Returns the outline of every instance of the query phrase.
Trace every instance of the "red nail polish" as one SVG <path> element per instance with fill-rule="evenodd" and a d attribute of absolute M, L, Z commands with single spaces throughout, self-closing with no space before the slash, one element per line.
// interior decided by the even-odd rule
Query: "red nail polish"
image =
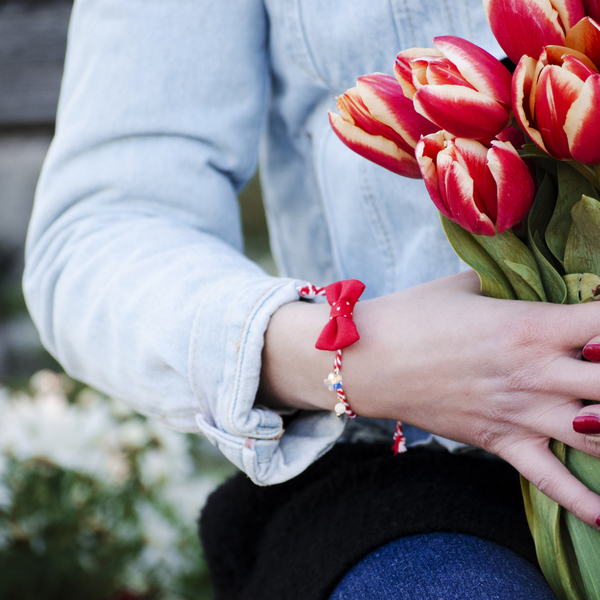
<path fill-rule="evenodd" d="M 596 416 L 592 415 L 585 415 L 581 416 L 577 416 L 573 421 L 573 428 L 577 433 L 588 434 L 600 434 L 600 418 Z"/>
<path fill-rule="evenodd" d="M 587 344 L 583 349 L 583 354 L 584 358 L 592 362 L 600 362 L 600 344 Z"/>
<path fill-rule="evenodd" d="M 596 520 L 596 524 L 599 529 L 600 529 L 600 516 L 598 516 Z"/>

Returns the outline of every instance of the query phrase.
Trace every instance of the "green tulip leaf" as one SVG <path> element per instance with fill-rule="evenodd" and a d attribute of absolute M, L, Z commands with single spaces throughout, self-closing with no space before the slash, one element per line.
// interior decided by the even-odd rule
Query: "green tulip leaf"
<path fill-rule="evenodd" d="M 535 197 L 527 219 L 528 225 L 528 229 L 532 232 L 538 230 L 543 236 L 552 218 L 556 203 L 557 192 L 554 178 L 540 169 L 538 169 L 538 179 L 541 178 L 542 182 Z"/>
<path fill-rule="evenodd" d="M 600 276 L 600 202 L 594 198 L 584 195 L 578 203 L 574 205 L 571 211 L 572 222 L 569 233 L 565 250 L 564 261 L 566 273 L 593 273 Z"/>
<path fill-rule="evenodd" d="M 598 577 L 598 565 L 600 565 L 600 531 L 592 528 L 582 522 L 567 511 L 563 511 L 563 518 L 567 530 L 567 534 L 571 541 L 576 563 L 579 567 L 582 589 L 586 591 L 584 597 L 591 599 L 600 598 L 600 577 Z M 600 479 L 598 475 L 600 468 L 600 459 L 589 455 L 572 448 L 568 448 L 566 464 L 572 474 L 593 492 L 600 495 Z"/>
<path fill-rule="evenodd" d="M 533 255 L 526 245 L 514 235 L 509 229 L 508 231 L 494 236 L 472 235 L 473 238 L 480 244 L 502 271 L 512 286 L 519 300 L 538 301 L 545 299 L 544 289 L 538 267 Z M 522 265 L 516 269 L 515 265 Z"/>
<path fill-rule="evenodd" d="M 556 199 L 556 188 L 552 177 L 546 174 L 535 198 L 527 220 L 528 228 L 528 244 L 534 256 L 539 268 L 544 288 L 549 301 L 555 303 L 565 303 L 567 296 L 567 288 L 560 274 L 554 257 L 547 247 L 543 238 L 553 213 Z"/>
<path fill-rule="evenodd" d="M 441 222 L 445 233 L 453 249 L 461 259 L 478 273 L 481 283 L 481 289 L 484 296 L 505 299 L 517 299 L 514 290 L 503 272 L 489 255 L 474 239 L 472 235 L 457 224 L 448 219 L 440 213 Z"/>
<path fill-rule="evenodd" d="M 540 271 L 545 291 L 549 301 L 553 303 L 562 304 L 567 302 L 567 287 L 563 279 L 551 261 L 552 260 L 546 253 L 548 252 L 539 231 L 536 231 L 530 243 L 532 250 Z"/>
<path fill-rule="evenodd" d="M 576 560 L 563 519 L 564 509 L 539 491 L 533 484 L 521 477 L 522 488 L 528 523 L 534 539 L 539 562 L 545 577 L 555 593 L 560 600 L 590 600 L 583 593 L 583 585 L 581 575 L 577 567 Z M 561 442 L 552 439 L 550 448 L 560 461 L 565 463 L 567 459 L 567 447 Z"/>
<path fill-rule="evenodd" d="M 545 237 L 548 247 L 552 253 L 559 261 L 564 262 L 566 245 L 572 222 L 571 210 L 581 199 L 584 194 L 592 197 L 596 195 L 595 187 L 584 177 L 576 171 L 566 162 L 557 162 L 558 192 L 555 208 L 550 222 L 545 233 Z M 571 270 L 567 272 L 576 272 Z"/>
<path fill-rule="evenodd" d="M 504 263 L 525 282 L 530 288 L 532 290 L 527 292 L 528 297 L 523 297 L 519 299 L 537 301 L 547 301 L 547 299 L 540 275 L 539 269 L 534 270 L 528 266 L 523 264 L 513 262 L 508 260 Z"/>

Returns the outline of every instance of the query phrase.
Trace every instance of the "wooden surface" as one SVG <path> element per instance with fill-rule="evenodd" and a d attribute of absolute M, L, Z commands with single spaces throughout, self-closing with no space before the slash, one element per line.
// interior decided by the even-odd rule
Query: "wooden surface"
<path fill-rule="evenodd" d="M 20 1 L 4 2 L 0 0 L 0 127 L 9 126 L 50 124 L 54 122 L 64 61 L 68 23 L 72 5 L 66 0 L 27 2 Z"/>

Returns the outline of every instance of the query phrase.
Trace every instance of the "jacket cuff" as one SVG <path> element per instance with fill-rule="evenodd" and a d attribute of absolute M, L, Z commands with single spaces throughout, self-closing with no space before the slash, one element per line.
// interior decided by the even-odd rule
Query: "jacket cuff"
<path fill-rule="evenodd" d="M 258 279 L 242 275 L 234 281 L 230 279 L 213 288 L 198 311 L 193 324 L 189 355 L 189 371 L 191 387 L 201 406 L 201 412 L 196 415 L 196 422 L 201 432 L 232 462 L 241 469 L 258 485 L 270 485 L 291 479 L 331 448 L 343 432 L 345 420 L 328 411 L 300 411 L 288 422 L 284 431 L 282 417 L 275 411 L 254 406 L 259 382 L 264 335 L 272 314 L 282 305 L 299 299 L 297 288 L 307 284 L 301 281 L 264 276 Z M 210 356 L 211 360 L 203 364 L 200 357 Z"/>

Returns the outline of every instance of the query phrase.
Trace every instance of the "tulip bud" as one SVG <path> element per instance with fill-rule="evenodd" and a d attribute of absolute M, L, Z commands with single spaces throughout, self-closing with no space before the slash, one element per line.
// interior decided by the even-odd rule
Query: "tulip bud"
<path fill-rule="evenodd" d="M 413 178 L 420 178 L 420 172 L 414 156 L 414 148 L 421 135 L 432 133 L 437 127 L 420 115 L 415 112 L 412 101 L 405 97 L 395 78 L 381 73 L 359 77 L 356 87 L 350 89 L 337 99 L 337 107 L 340 114 L 329 113 L 330 123 L 334 131 L 343 143 L 356 153 L 389 170 L 400 175 Z"/>
<path fill-rule="evenodd" d="M 564 46 L 566 32 L 585 16 L 582 0 L 483 0 L 484 8 L 490 27 L 496 39 L 509 58 L 516 64 L 525 55 L 533 57 L 539 56 L 544 46 L 551 45 Z M 588 0 L 591 4 L 596 0 Z"/>
<path fill-rule="evenodd" d="M 428 193 L 441 213 L 471 233 L 487 235 L 504 232 L 519 222 L 528 212 L 534 196 L 534 183 L 528 168 L 510 142 L 496 139 L 485 145 L 478 141 L 452 137 L 447 132 L 441 131 L 422 138 L 417 145 L 415 153 Z"/>
<path fill-rule="evenodd" d="M 594 64 L 584 55 L 572 49 L 554 46 L 549 46 L 544 49 L 538 61 L 526 56 L 521 59 L 514 73 L 512 91 L 515 116 L 520 126 L 536 145 L 555 158 L 566 160 L 573 159 L 588 165 L 600 165 L 600 145 L 595 142 L 600 137 L 600 116 L 597 108 L 600 104 L 600 77 Z"/>
<path fill-rule="evenodd" d="M 405 94 L 413 100 L 416 111 L 441 128 L 458 137 L 474 139 L 491 139 L 510 123 L 510 73 L 502 63 L 484 50 L 472 43 L 454 36 L 442 36 L 434 39 L 435 49 L 413 49 L 401 52 L 397 56 L 394 72 Z"/>

